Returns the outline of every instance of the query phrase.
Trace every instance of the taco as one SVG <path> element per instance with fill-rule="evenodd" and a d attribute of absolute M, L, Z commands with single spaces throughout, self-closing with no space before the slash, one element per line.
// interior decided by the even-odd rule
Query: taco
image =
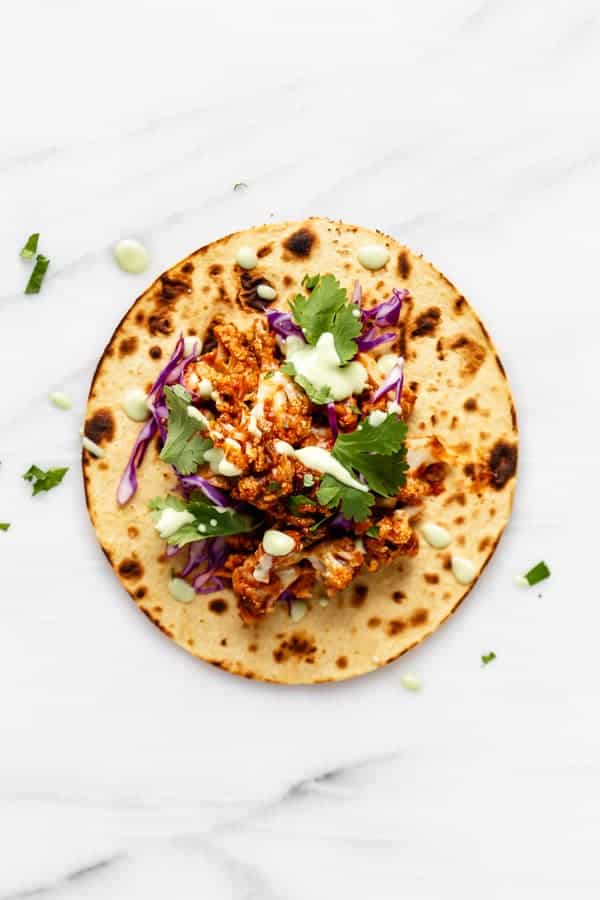
<path fill-rule="evenodd" d="M 189 653 L 237 675 L 282 683 L 313 683 L 350 678 L 387 664 L 438 628 L 469 592 L 495 549 L 511 511 L 517 459 L 517 419 L 505 372 L 487 331 L 465 298 L 429 263 L 382 233 L 314 217 L 304 222 L 270 224 L 236 233 L 203 247 L 162 275 L 133 305 L 115 331 L 96 369 L 89 396 L 84 434 L 104 451 L 100 457 L 83 450 L 83 470 L 88 508 L 102 548 L 126 590 L 150 620 Z"/>

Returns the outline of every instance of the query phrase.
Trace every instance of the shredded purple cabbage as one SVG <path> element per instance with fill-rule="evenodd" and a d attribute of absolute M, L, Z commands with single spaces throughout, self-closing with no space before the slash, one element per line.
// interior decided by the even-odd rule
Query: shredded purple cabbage
<path fill-rule="evenodd" d="M 341 513 L 338 513 L 329 523 L 329 528 L 336 528 L 348 531 L 352 529 L 352 522 Z"/>
<path fill-rule="evenodd" d="M 291 604 L 296 598 L 292 591 L 286 588 L 277 598 L 277 602 L 283 602 L 287 603 L 288 607 L 288 612 L 291 613 Z"/>
<path fill-rule="evenodd" d="M 201 594 L 212 593 L 223 588 L 223 581 L 214 574 L 217 569 L 221 567 L 225 559 L 226 553 L 226 543 L 224 539 L 219 537 L 201 542 L 206 545 L 204 558 L 199 558 L 197 564 L 192 567 L 195 568 L 202 562 L 206 562 L 206 570 L 196 576 L 193 582 L 193 586 L 196 592 Z"/>
<path fill-rule="evenodd" d="M 167 364 L 159 374 L 150 391 L 149 395 L 149 399 L 155 397 L 158 401 L 162 396 L 162 392 L 166 384 L 170 383 L 169 379 L 175 369 L 181 362 L 183 358 L 184 348 L 184 339 L 182 333 L 179 337 L 172 355 Z"/>
<path fill-rule="evenodd" d="M 400 358 L 398 364 L 394 366 L 383 382 L 371 396 L 371 402 L 375 402 L 391 390 L 395 388 L 395 398 L 397 403 L 399 403 L 403 384 L 404 374 L 404 360 Z"/>
<path fill-rule="evenodd" d="M 365 334 L 357 339 L 358 350 L 364 352 L 373 349 L 381 344 L 393 341 L 397 338 L 397 334 L 389 332 L 385 333 L 380 333 L 377 328 L 370 328 Z"/>
<path fill-rule="evenodd" d="M 198 475 L 188 475 L 184 476 L 179 476 L 179 483 L 185 489 L 189 490 L 198 489 L 202 491 L 209 500 L 217 506 L 228 508 L 232 507 L 231 499 L 228 496 L 213 485 L 206 479 Z"/>
<path fill-rule="evenodd" d="M 172 557 L 179 553 L 182 548 L 177 545 L 167 545 L 165 551 L 165 555 L 168 559 Z"/>
<path fill-rule="evenodd" d="M 265 314 L 267 318 L 270 328 L 280 336 L 286 338 L 292 335 L 298 336 L 304 340 L 304 338 L 301 330 L 293 321 L 291 314 L 275 310 L 267 310 Z"/>
<path fill-rule="evenodd" d="M 153 385 L 148 396 L 150 410 L 152 418 L 148 420 L 139 432 L 130 457 L 119 484 L 117 492 L 117 503 L 122 506 L 127 504 L 136 493 L 138 484 L 136 473 L 144 458 L 149 442 L 158 431 L 162 441 L 166 442 L 167 432 L 165 425 L 168 415 L 168 411 L 164 398 L 164 385 L 174 384 L 181 379 L 187 365 L 197 357 L 201 342 L 197 341 L 193 353 L 184 358 L 184 337 L 180 334 L 173 352 L 167 364 L 160 373 Z"/>
<path fill-rule="evenodd" d="M 202 563 L 207 560 L 208 549 L 209 540 L 201 540 L 189 544 L 189 551 L 188 560 L 185 566 L 180 573 L 180 577 L 184 578 L 188 575 Z"/>
<path fill-rule="evenodd" d="M 327 405 L 327 414 L 329 422 L 330 427 L 334 438 L 337 438 L 339 430 L 335 407 L 333 402 L 329 402 Z"/>
<path fill-rule="evenodd" d="M 150 418 L 144 425 L 140 431 L 136 440 L 131 454 L 120 481 L 117 491 L 117 501 L 120 506 L 123 506 L 129 502 L 136 492 L 138 485 L 136 473 L 144 458 L 146 451 L 151 440 L 157 432 L 157 424 L 154 418 Z"/>
<path fill-rule="evenodd" d="M 371 321 L 376 325 L 380 327 L 397 325 L 398 323 L 403 301 L 408 298 L 409 294 L 408 290 L 404 289 L 400 290 L 393 288 L 391 297 L 387 300 L 369 309 L 362 309 L 362 318 L 363 322 Z"/>

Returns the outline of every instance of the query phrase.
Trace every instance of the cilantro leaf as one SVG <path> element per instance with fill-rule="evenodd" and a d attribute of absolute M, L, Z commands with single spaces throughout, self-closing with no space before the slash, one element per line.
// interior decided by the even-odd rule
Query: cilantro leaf
<path fill-rule="evenodd" d="M 496 655 L 494 651 L 491 651 L 487 654 L 482 654 L 481 657 L 482 663 L 485 665 L 489 664 L 489 663 L 495 659 L 496 659 Z"/>
<path fill-rule="evenodd" d="M 309 291 L 311 291 L 315 288 L 319 281 L 320 276 L 318 275 L 309 276 L 308 274 L 305 274 L 300 284 Z"/>
<path fill-rule="evenodd" d="M 354 339 L 360 334 L 361 328 L 360 316 L 355 316 L 352 311 L 358 308 L 355 304 L 349 303 L 346 291 L 332 274 L 321 276 L 304 277 L 303 282 L 304 287 L 314 286 L 309 297 L 298 294 L 290 304 L 294 320 L 301 327 L 304 337 L 311 345 L 315 345 L 324 331 L 333 333 L 336 350 L 342 364 L 346 363 L 357 354 L 357 345 Z"/>
<path fill-rule="evenodd" d="M 45 471 L 33 464 L 22 477 L 25 480 L 33 484 L 32 497 L 42 492 L 49 491 L 61 483 L 69 467 L 49 469 Z"/>
<path fill-rule="evenodd" d="M 217 507 L 210 503 L 200 492 L 194 492 L 187 503 L 179 497 L 171 494 L 164 497 L 156 497 L 148 503 L 156 522 L 165 508 L 171 508 L 181 511 L 187 511 L 194 516 L 194 521 L 184 525 L 167 539 L 167 543 L 171 545 L 183 546 L 189 543 L 219 536 L 233 535 L 250 531 L 257 527 L 259 523 L 250 516 L 230 508 Z"/>
<path fill-rule="evenodd" d="M 370 514 L 370 509 L 375 500 L 374 494 L 367 492 L 362 492 L 354 488 L 344 485 L 332 476 L 327 474 L 323 478 L 317 493 L 319 503 L 332 509 L 337 508 L 341 503 L 341 512 L 347 518 L 359 522 L 366 520 Z"/>
<path fill-rule="evenodd" d="M 202 425 L 197 418 L 193 417 L 188 414 L 191 398 L 187 391 L 180 385 L 164 388 L 169 415 L 168 422 L 167 440 L 159 456 L 162 460 L 175 466 L 182 475 L 193 474 L 204 459 L 204 453 L 214 445 L 209 438 L 200 438 L 196 433 Z"/>
<path fill-rule="evenodd" d="M 272 492 L 279 491 L 281 488 L 281 482 L 274 480 L 272 480 L 268 482 L 267 487 L 268 491 Z"/>
<path fill-rule="evenodd" d="M 293 515 L 297 516 L 299 515 L 306 514 L 306 506 L 315 507 L 316 505 L 315 501 L 309 497 L 303 494 L 288 496 L 287 503 L 288 507 Z"/>
<path fill-rule="evenodd" d="M 378 538 L 379 536 L 379 530 L 378 526 L 374 525 L 369 528 L 366 532 L 366 536 L 373 538 Z"/>
<path fill-rule="evenodd" d="M 336 314 L 334 320 L 332 329 L 336 351 L 342 363 L 350 362 L 357 353 L 358 347 L 355 339 L 360 335 L 361 329 L 361 319 L 353 314 L 353 310 L 357 308 L 355 305 L 344 305 Z"/>
<path fill-rule="evenodd" d="M 290 362 L 284 362 L 281 367 L 281 371 L 293 378 L 300 387 L 302 387 L 309 398 L 315 405 L 323 405 L 334 400 L 331 389 L 327 384 L 320 387 L 313 385 L 308 379 L 301 375 L 296 374 L 295 366 Z"/>
<path fill-rule="evenodd" d="M 407 430 L 406 424 L 394 414 L 390 414 L 379 426 L 372 425 L 366 420 L 352 433 L 338 435 L 333 450 L 333 456 L 349 470 L 362 474 L 371 490 L 381 495 L 389 497 L 395 495 L 400 487 L 405 484 L 407 470 L 405 441 Z"/>
<path fill-rule="evenodd" d="M 40 254 L 37 255 L 34 267 L 25 289 L 25 294 L 35 294 L 40 292 L 41 286 L 50 262 L 48 258 Z"/>
<path fill-rule="evenodd" d="M 0 522 L 0 530 L 4 531 L 8 531 L 10 527 L 10 523 Z"/>
<path fill-rule="evenodd" d="M 21 250 L 20 253 L 21 258 L 26 259 L 31 259 L 36 254 L 38 245 L 39 237 L 39 233 L 34 233 L 29 236 L 25 244 Z"/>
<path fill-rule="evenodd" d="M 331 389 L 327 384 L 320 387 L 315 386 L 307 379 L 303 376 L 299 375 L 295 375 L 295 381 L 305 392 L 311 401 L 316 405 L 324 405 L 334 400 Z"/>

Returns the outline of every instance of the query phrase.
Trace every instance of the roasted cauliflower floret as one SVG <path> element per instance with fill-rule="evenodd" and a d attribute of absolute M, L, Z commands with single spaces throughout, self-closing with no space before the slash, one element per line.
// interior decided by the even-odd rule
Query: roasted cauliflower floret
<path fill-rule="evenodd" d="M 314 567 L 318 578 L 324 584 L 327 594 L 331 596 L 349 585 L 364 562 L 364 553 L 357 547 L 353 539 L 346 537 L 340 539 L 322 542 L 311 549 L 307 557 Z"/>

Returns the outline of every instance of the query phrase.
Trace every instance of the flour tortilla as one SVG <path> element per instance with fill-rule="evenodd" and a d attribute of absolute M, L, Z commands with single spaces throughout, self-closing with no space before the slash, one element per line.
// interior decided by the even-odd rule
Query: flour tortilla
<path fill-rule="evenodd" d="M 235 233 L 200 249 L 162 275 L 133 305 L 113 334 L 94 375 L 87 408 L 85 432 L 106 451 L 102 460 L 83 450 L 83 470 L 88 507 L 101 547 L 128 593 L 153 624 L 193 655 L 229 672 L 248 678 L 290 684 L 338 681 L 366 673 L 387 664 L 431 634 L 456 609 L 473 585 L 459 585 L 450 568 L 451 552 L 471 560 L 480 574 L 494 550 L 510 515 L 514 490 L 518 439 L 516 416 L 505 372 L 488 333 L 467 301 L 441 273 L 419 256 L 380 232 L 314 217 L 306 221 L 270 224 Z M 240 297 L 248 287 L 248 279 L 260 276 L 279 292 L 274 305 L 280 307 L 300 289 L 301 278 L 307 273 L 333 273 L 349 291 L 359 278 L 366 299 L 385 299 L 393 288 L 409 288 L 412 300 L 403 309 L 407 382 L 416 385 L 417 401 L 408 426 L 410 436 L 435 435 L 458 456 L 446 477 L 444 494 L 426 499 L 422 520 L 438 523 L 450 531 L 454 540 L 448 550 L 434 550 L 422 537 L 416 558 L 399 558 L 375 574 L 364 574 L 325 607 L 313 600 L 306 618 L 294 625 L 284 605 L 252 626 L 241 623 L 234 594 L 226 590 L 183 605 L 166 590 L 172 568 L 179 566 L 178 557 L 169 561 L 148 513 L 148 500 L 176 488 L 171 468 L 159 460 L 155 441 L 138 472 L 139 490 L 128 506 L 119 509 L 114 496 L 140 426 L 125 415 L 121 403 L 128 388 L 149 387 L 170 356 L 180 332 L 202 338 L 214 316 L 220 314 L 244 328 L 254 312 L 243 307 Z M 374 273 L 358 264 L 357 249 L 372 243 L 385 244 L 391 253 L 388 265 Z M 241 245 L 256 249 L 260 264 L 247 275 L 234 262 Z"/>

